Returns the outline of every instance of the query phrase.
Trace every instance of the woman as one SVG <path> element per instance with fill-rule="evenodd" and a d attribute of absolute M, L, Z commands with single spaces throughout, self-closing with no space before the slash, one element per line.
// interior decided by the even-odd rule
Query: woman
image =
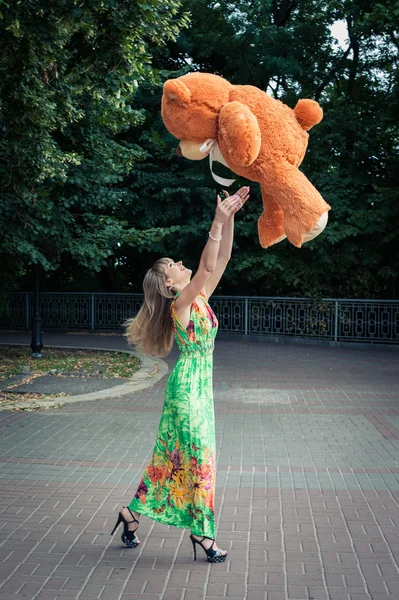
<path fill-rule="evenodd" d="M 227 552 L 218 548 L 215 539 L 214 501 L 215 481 L 215 432 L 212 381 L 213 349 L 218 323 L 207 301 L 218 284 L 231 255 L 234 226 L 234 215 L 243 205 L 249 196 L 249 187 L 244 187 L 231 197 L 227 194 L 223 202 L 218 195 L 215 217 L 195 276 L 191 279 L 192 271 L 168 258 L 159 259 L 147 273 L 144 280 L 144 303 L 137 316 L 128 322 L 127 333 L 129 341 L 138 345 L 145 354 L 165 355 L 170 351 L 174 335 L 180 351 L 179 357 L 167 383 L 163 410 L 152 459 L 145 472 L 130 506 L 121 510 L 111 536 L 120 523 L 125 524 L 121 540 L 129 547 L 135 547 L 140 543 L 136 534 L 142 514 L 169 525 L 190 529 L 195 559 L 197 543 L 203 548 L 209 562 L 225 562 Z"/>

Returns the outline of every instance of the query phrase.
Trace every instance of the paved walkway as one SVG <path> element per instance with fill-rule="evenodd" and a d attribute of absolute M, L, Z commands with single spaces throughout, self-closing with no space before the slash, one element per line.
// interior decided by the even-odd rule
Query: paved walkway
<path fill-rule="evenodd" d="M 129 503 L 152 451 L 162 406 L 165 378 L 152 387 L 127 396 L 71 404 L 59 409 L 23 413 L 0 412 L 0 600 L 219 600 L 224 597 L 239 600 L 386 600 L 399 598 L 399 353 L 369 348 L 363 350 L 306 345 L 284 345 L 219 337 L 216 344 L 214 377 L 218 456 L 217 504 L 218 542 L 230 552 L 227 562 L 209 566 L 203 558 L 193 563 L 188 532 L 143 519 L 140 528 L 141 547 L 125 549 L 118 536 L 109 536 L 120 506 Z M 73 336 L 57 336 L 71 345 Z M 98 348 L 98 337 L 88 336 Z M 75 336 L 82 346 L 85 336 Z M 174 352 L 166 361 L 173 364 Z"/>

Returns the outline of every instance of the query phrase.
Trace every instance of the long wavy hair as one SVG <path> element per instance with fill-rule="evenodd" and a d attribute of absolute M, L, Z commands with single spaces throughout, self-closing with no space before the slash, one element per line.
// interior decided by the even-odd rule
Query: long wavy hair
<path fill-rule="evenodd" d="M 135 344 L 145 355 L 166 356 L 169 352 L 173 344 L 173 325 L 170 313 L 170 306 L 175 294 L 166 285 L 165 266 L 174 260 L 167 258 L 161 258 L 148 270 L 143 281 L 144 297 L 144 303 L 135 317 L 128 320 L 125 324 L 126 332 L 125 334 L 130 344 Z"/>

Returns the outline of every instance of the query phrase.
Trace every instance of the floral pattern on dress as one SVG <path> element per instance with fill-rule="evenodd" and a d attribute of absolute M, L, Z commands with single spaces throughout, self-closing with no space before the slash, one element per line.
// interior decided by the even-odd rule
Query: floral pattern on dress
<path fill-rule="evenodd" d="M 212 380 L 213 360 L 213 346 L 218 326 L 216 317 L 208 303 L 205 295 L 202 291 L 192 304 L 189 324 L 185 329 L 177 318 L 174 302 L 170 305 L 176 342 L 179 348 L 179 357 L 166 385 L 164 405 L 152 458 L 145 471 L 129 508 L 166 524 L 189 529 L 195 534 L 215 537 L 214 510 L 214 499 L 216 476 L 215 431 Z"/>

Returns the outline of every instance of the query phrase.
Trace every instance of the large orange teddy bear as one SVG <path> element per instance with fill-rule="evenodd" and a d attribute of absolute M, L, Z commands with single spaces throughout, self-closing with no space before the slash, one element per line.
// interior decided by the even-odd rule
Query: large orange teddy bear
<path fill-rule="evenodd" d="M 326 224 L 329 206 L 315 188 L 298 168 L 304 157 L 308 142 L 308 130 L 322 120 L 322 110 L 317 102 L 307 99 L 299 100 L 294 110 L 272 98 L 256 87 L 233 85 L 223 78 L 212 74 L 202 73 L 191 73 L 181 77 L 165 81 L 162 100 L 162 118 L 169 132 L 180 141 L 177 153 L 189 159 L 198 160 L 210 155 L 212 169 L 212 160 L 216 160 L 227 166 L 236 174 L 259 183 L 261 187 L 264 211 L 258 221 L 259 244 L 265 248 L 286 238 L 297 248 L 322 232 Z M 221 183 L 230 184 L 233 180 L 222 180 L 214 176 Z"/>

